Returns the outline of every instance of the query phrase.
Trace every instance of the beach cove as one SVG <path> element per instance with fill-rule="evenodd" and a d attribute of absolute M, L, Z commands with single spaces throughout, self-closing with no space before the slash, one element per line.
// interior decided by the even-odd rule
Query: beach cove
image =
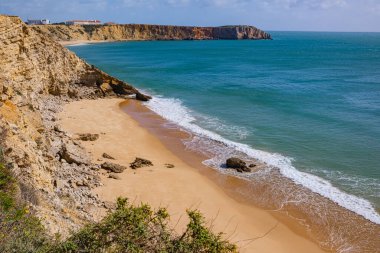
<path fill-rule="evenodd" d="M 112 202 L 119 196 L 127 197 L 135 203 L 147 202 L 156 208 L 162 206 L 167 207 L 171 215 L 171 222 L 177 229 L 181 230 L 186 222 L 184 215 L 187 208 L 198 208 L 205 216 L 215 230 L 224 232 L 231 241 L 237 243 L 241 252 L 325 252 L 314 243 L 306 239 L 301 229 L 293 231 L 266 211 L 240 202 L 233 199 L 208 178 L 179 158 L 172 152 L 156 137 L 143 128 L 119 107 L 123 100 L 117 99 L 106 99 L 102 100 L 73 102 L 64 106 L 64 110 L 60 115 L 62 128 L 70 133 L 81 133 L 87 132 L 100 134 L 99 140 L 92 142 L 82 142 L 83 146 L 91 153 L 95 162 L 100 163 L 106 160 L 101 156 L 104 152 L 116 158 L 115 162 L 128 166 L 137 156 L 151 160 L 155 166 L 134 170 L 128 169 L 120 175 L 120 180 L 109 178 L 107 173 L 103 173 L 102 180 L 103 186 L 93 190 L 101 199 Z M 165 167 L 166 163 L 173 164 L 174 168 Z"/>
<path fill-rule="evenodd" d="M 274 41 L 219 41 L 125 42 L 69 47 L 73 51 L 104 70 L 133 84 L 154 97 L 146 105 L 151 111 L 125 106 L 125 110 L 137 121 L 155 135 L 173 152 L 207 176 L 230 196 L 243 202 L 273 212 L 280 219 L 292 217 L 289 226 L 301 226 L 308 237 L 326 249 L 338 252 L 376 252 L 379 238 L 378 190 L 380 186 L 377 168 L 378 158 L 375 154 L 379 147 L 375 140 L 379 133 L 376 106 L 377 100 L 374 96 L 378 91 L 374 85 L 376 73 L 376 54 L 368 55 L 367 47 L 376 52 L 378 36 L 370 33 L 365 41 L 362 33 L 306 33 L 278 32 Z M 224 168 L 226 159 L 234 156 L 257 165 L 251 173 L 238 173 Z M 168 134 L 161 129 L 179 129 L 189 134 L 174 134 L 173 138 L 162 137 Z M 156 118 L 155 113 L 166 120 L 153 123 L 145 118 Z M 224 178 L 233 178 L 239 186 L 228 184 Z M 193 156 L 179 152 L 184 146 Z M 211 178 L 206 168 L 212 168 L 214 172 Z M 342 59 L 352 64 L 342 66 Z M 354 76 L 350 70 L 353 65 L 356 71 Z M 362 63 L 366 61 L 371 62 L 371 67 Z M 180 137 L 181 141 L 173 141 L 176 137 Z"/>

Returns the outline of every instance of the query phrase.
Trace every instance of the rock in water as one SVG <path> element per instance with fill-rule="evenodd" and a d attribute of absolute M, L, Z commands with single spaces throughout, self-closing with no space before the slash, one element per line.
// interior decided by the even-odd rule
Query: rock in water
<path fill-rule="evenodd" d="M 106 170 L 109 171 L 116 173 L 121 173 L 126 169 L 128 168 L 126 167 L 121 165 L 108 162 L 106 162 L 102 164 L 101 167 Z"/>
<path fill-rule="evenodd" d="M 251 172 L 251 169 L 247 167 L 245 162 L 242 160 L 238 158 L 234 157 L 227 159 L 226 164 L 227 168 L 231 168 L 235 169 L 239 172 Z"/>
<path fill-rule="evenodd" d="M 142 167 L 153 166 L 153 163 L 150 161 L 146 159 L 140 158 L 136 158 L 134 162 L 130 164 L 130 167 L 133 169 L 141 168 Z"/>
<path fill-rule="evenodd" d="M 138 92 L 137 94 L 136 92 L 136 99 L 142 101 L 148 101 L 153 97 L 146 95 L 142 94 Z"/>
<path fill-rule="evenodd" d="M 83 141 L 95 141 L 99 138 L 99 134 L 96 134 L 87 133 L 83 134 L 79 134 L 79 139 Z"/>

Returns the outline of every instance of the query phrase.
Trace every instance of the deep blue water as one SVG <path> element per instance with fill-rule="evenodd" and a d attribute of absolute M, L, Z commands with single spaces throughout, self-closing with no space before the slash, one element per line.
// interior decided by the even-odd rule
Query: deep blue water
<path fill-rule="evenodd" d="M 218 134 L 228 140 L 246 144 L 252 148 L 278 154 L 292 159 L 292 164 L 297 170 L 313 174 L 325 179 L 342 191 L 370 201 L 375 208 L 380 209 L 380 33 L 352 33 L 272 32 L 273 41 L 160 41 L 108 43 L 69 47 L 78 55 L 107 72 L 162 99 L 162 106 L 167 106 L 166 113 L 177 114 L 173 119 L 189 121 L 198 126 Z"/>

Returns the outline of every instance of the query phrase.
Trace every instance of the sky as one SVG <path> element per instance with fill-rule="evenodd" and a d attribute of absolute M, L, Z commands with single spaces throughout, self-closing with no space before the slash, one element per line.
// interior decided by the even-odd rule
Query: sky
<path fill-rule="evenodd" d="M 24 20 L 29 19 L 40 19 L 47 18 L 54 22 L 58 22 L 73 19 L 97 19 L 104 22 L 158 24 L 208 26 L 231 25 L 253 25 L 268 31 L 367 31 L 380 32 L 380 0 L 0 0 L 0 14 L 18 15 Z"/>

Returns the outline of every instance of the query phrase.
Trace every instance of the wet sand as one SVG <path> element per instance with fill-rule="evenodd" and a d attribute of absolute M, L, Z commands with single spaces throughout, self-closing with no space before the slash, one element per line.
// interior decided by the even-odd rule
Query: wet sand
<path fill-rule="evenodd" d="M 117 180 L 108 178 L 106 172 L 102 177 L 103 186 L 97 188 L 93 191 L 106 201 L 115 201 L 118 196 L 127 197 L 135 203 L 146 202 L 155 207 L 163 206 L 168 208 L 171 215 L 171 222 L 177 231 L 182 231 L 187 221 L 185 213 L 187 208 L 194 208 L 199 209 L 216 232 L 222 231 L 229 240 L 238 244 L 242 252 L 276 252 L 303 253 L 324 252 L 314 243 L 302 235 L 302 230 L 294 226 L 291 230 L 284 222 L 277 219 L 267 211 L 255 207 L 232 198 L 222 189 L 215 184 L 210 178 L 218 176 L 211 170 L 202 170 L 200 163 L 203 157 L 193 157 L 193 163 L 189 164 L 187 159 L 181 159 L 177 152 L 185 153 L 176 142 L 171 140 L 172 136 L 161 133 L 161 139 L 152 133 L 153 128 L 159 134 L 162 130 L 157 126 L 152 126 L 148 129 L 141 126 L 138 122 L 121 110 L 120 103 L 124 100 L 116 99 L 107 99 L 103 100 L 88 100 L 73 102 L 65 106 L 64 110 L 60 115 L 62 125 L 65 130 L 73 134 L 80 133 L 100 133 L 100 138 L 94 142 L 82 142 L 86 149 L 92 154 L 94 162 L 101 163 L 107 160 L 101 157 L 104 152 L 116 158 L 114 162 L 128 166 L 137 156 L 151 160 L 155 166 L 134 170 L 128 169 L 120 175 L 121 180 Z M 233 187 L 235 180 L 231 177 L 227 177 L 222 180 L 230 180 Z M 173 164 L 175 168 L 166 168 L 166 163 Z M 186 138 L 187 133 L 183 132 L 179 138 Z M 144 110 L 138 113 L 139 117 L 144 117 Z M 166 147 L 172 142 L 171 148 Z"/>

